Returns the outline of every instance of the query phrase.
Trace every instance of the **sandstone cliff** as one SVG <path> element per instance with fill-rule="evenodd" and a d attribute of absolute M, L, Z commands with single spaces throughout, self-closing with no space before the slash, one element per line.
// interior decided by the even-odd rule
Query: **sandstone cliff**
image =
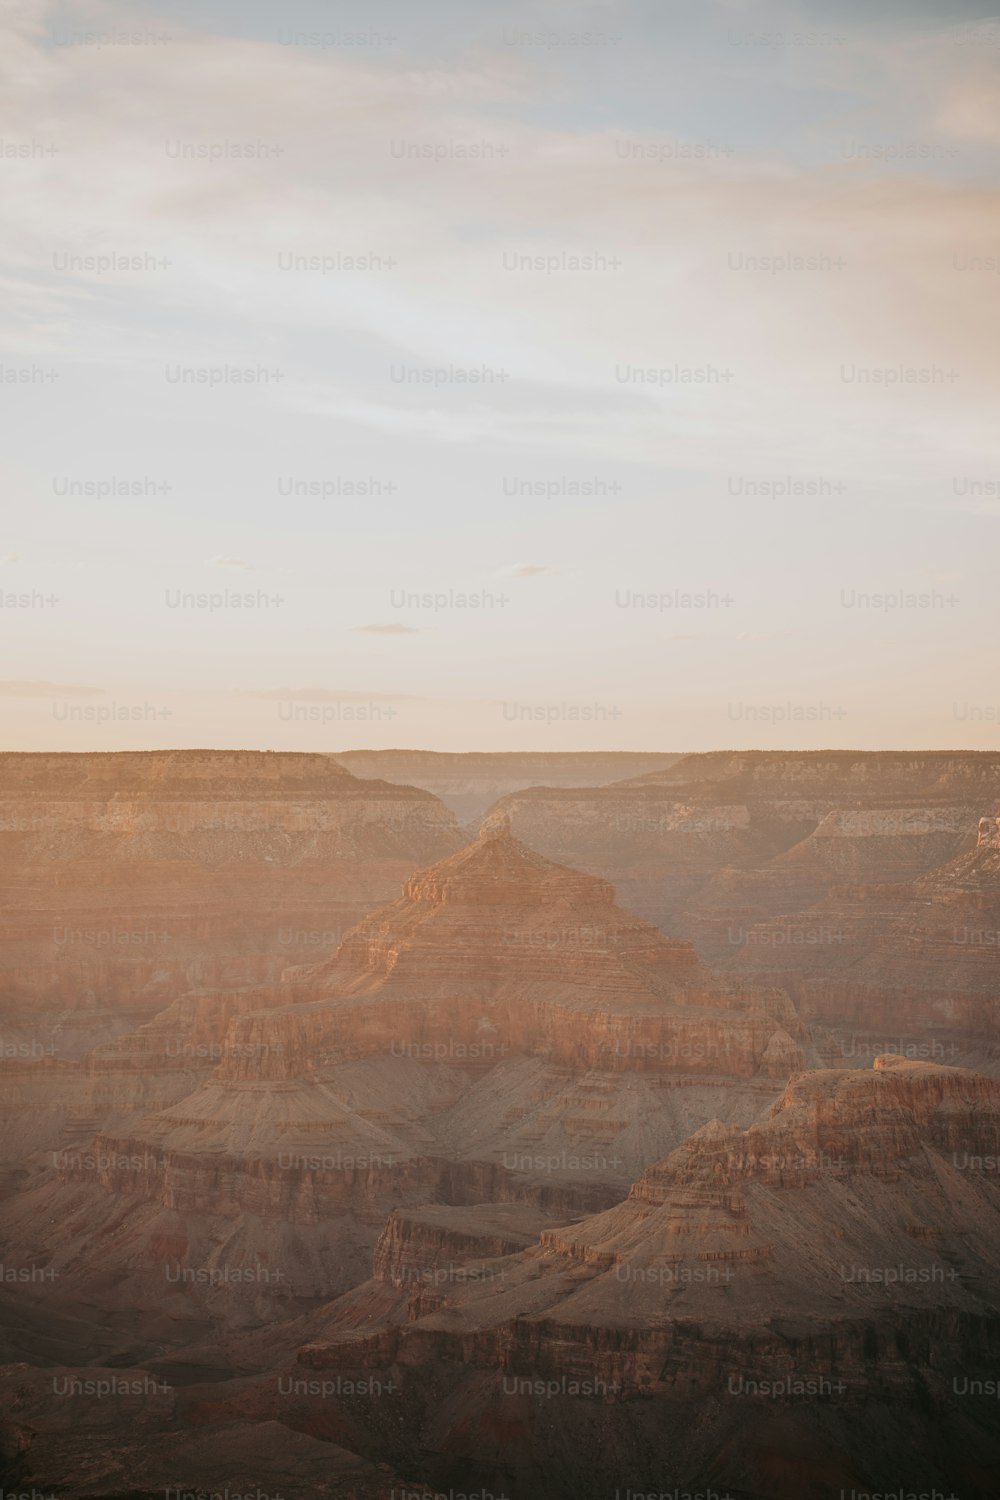
<path fill-rule="evenodd" d="M 205 1275 L 178 1292 L 177 1317 L 192 1296 L 201 1312 L 244 1326 L 252 1315 L 289 1316 L 298 1300 L 331 1295 L 364 1278 L 373 1246 L 391 1209 L 437 1202 L 459 1208 L 486 1202 L 526 1206 L 564 1218 L 617 1202 L 637 1173 L 713 1116 L 745 1124 L 773 1098 L 809 1050 L 795 1011 L 782 991 L 720 981 L 705 970 L 687 943 L 673 942 L 618 907 L 606 882 L 542 859 L 502 827 L 488 828 L 470 846 L 406 880 L 400 900 L 366 918 L 324 964 L 292 968 L 278 986 L 186 996 L 144 1026 L 87 1059 L 95 1135 L 88 1140 L 79 1118 L 76 1137 L 43 1162 L 8 1206 L 9 1242 L 23 1259 L 38 1253 L 37 1224 L 60 1223 L 47 1252 L 65 1294 L 83 1295 L 96 1276 L 116 1275 L 115 1305 L 141 1307 L 174 1264 Z M 281 1268 L 282 1281 L 233 1290 L 221 1272 L 260 1265 Z"/>
<path fill-rule="evenodd" d="M 756 922 L 805 909 L 844 878 L 867 882 L 910 879 L 952 857 L 966 847 L 981 815 L 1000 809 L 1000 756 L 991 752 L 758 752 L 690 754 L 657 771 L 613 785 L 578 790 L 538 787 L 508 796 L 500 805 L 511 815 L 516 832 L 542 853 L 613 880 L 625 905 L 669 932 L 691 937 L 713 962 L 741 944 L 743 930 Z"/>
<path fill-rule="evenodd" d="M 943 1483 L 962 1495 L 985 1496 L 1000 1444 L 988 1398 L 1000 1341 L 996 1302 L 1000 1279 L 1000 1084 L 975 1073 L 886 1056 L 874 1068 L 797 1074 L 765 1117 L 745 1131 L 710 1123 L 640 1178 L 624 1203 L 572 1225 L 543 1229 L 536 1248 L 466 1263 L 466 1278 L 381 1303 L 361 1287 L 325 1311 L 299 1361 L 309 1369 L 346 1371 L 360 1358 L 358 1310 L 367 1306 L 366 1361 L 395 1371 L 403 1394 L 433 1373 L 440 1459 L 494 1473 L 501 1454 L 487 1411 L 507 1413 L 510 1468 L 522 1484 L 538 1465 L 552 1422 L 573 1436 L 565 1483 L 586 1497 L 612 1492 L 623 1462 L 641 1491 L 655 1479 L 647 1448 L 653 1429 L 662 1435 L 654 1450 L 682 1488 L 779 1497 L 820 1494 L 806 1454 L 821 1451 L 820 1473 L 871 1492 L 894 1472 L 903 1490 Z M 381 1264 L 405 1266 L 400 1225 L 388 1231 Z"/>
<path fill-rule="evenodd" d="M 0 755 L 0 897 L 5 911 L 0 933 L 0 1039 L 9 1057 L 43 1045 L 70 1059 L 146 1019 L 187 989 L 261 983 L 295 960 L 331 951 L 359 916 L 390 894 L 413 865 L 456 849 L 461 842 L 454 817 L 426 791 L 355 779 L 329 756 L 259 752 L 167 751 L 161 753 Z"/>

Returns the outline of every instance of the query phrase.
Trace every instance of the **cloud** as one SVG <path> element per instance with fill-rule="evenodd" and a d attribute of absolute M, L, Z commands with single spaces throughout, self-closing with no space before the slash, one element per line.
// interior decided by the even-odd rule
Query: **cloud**
<path fill-rule="evenodd" d="M 371 657 L 421 662 L 440 636 L 425 613 L 426 647 L 379 653 L 347 641 L 349 619 L 376 606 L 386 575 L 460 577 L 469 557 L 487 558 L 493 584 L 512 548 L 562 558 L 560 584 L 510 592 L 535 606 L 503 614 L 503 649 L 484 651 L 479 630 L 453 631 L 449 661 L 430 662 L 421 689 L 511 695 L 511 662 L 526 700 L 624 661 L 640 683 L 655 671 L 662 635 L 606 603 L 603 584 L 620 576 L 648 589 L 713 577 L 721 547 L 759 584 L 734 616 L 755 644 L 783 591 L 804 597 L 790 651 L 857 671 L 851 620 L 825 616 L 860 534 L 889 571 L 971 550 L 994 514 L 999 176 L 985 149 L 997 127 L 994 23 L 946 35 L 931 17 L 877 17 L 852 5 L 821 22 L 845 44 L 781 48 L 735 45 L 718 19 L 645 0 L 610 0 L 608 21 L 627 35 L 611 50 L 502 44 L 503 19 L 487 15 L 471 44 L 463 12 L 380 53 L 281 46 L 266 8 L 201 6 L 195 35 L 171 14 L 172 45 L 128 49 L 46 45 L 47 2 L 16 0 L 9 12 L 8 111 L 35 156 L 3 165 L 11 182 L 0 276 L 0 345 L 6 362 L 60 367 L 56 383 L 16 395 L 19 417 L 4 455 L 12 493 L 31 480 L 44 533 L 9 529 L 7 546 L 48 570 L 37 582 L 72 597 L 71 550 L 85 557 L 93 579 L 54 658 L 48 612 L 32 614 L 22 671 L 62 670 L 83 681 L 101 661 L 111 677 L 152 683 L 177 670 L 189 684 L 321 681 L 330 671 L 329 641 L 314 623 L 340 610 L 336 675 L 381 680 Z M 305 607 L 165 623 L 152 573 L 162 564 L 250 570 L 246 557 L 204 553 L 229 538 L 300 589 Z M 80 477 L 122 475 L 174 480 L 173 500 L 64 507 L 56 530 L 46 459 L 53 431 Z M 670 658 L 677 694 L 726 699 L 724 636 Z M 799 0 L 711 0 L 740 31 L 815 29 Z M 366 501 L 392 493 L 391 506 L 275 498 L 276 475 L 306 479 L 374 477 Z M 730 476 L 817 481 L 815 500 L 776 505 L 748 487 L 738 506 L 726 484 Z M 958 643 L 941 638 L 938 658 L 911 639 L 928 681 L 919 700 L 948 702 Z M 259 386 L 181 384 L 164 375 L 173 362 L 203 376 L 220 366 L 266 370 Z M 427 744 L 474 748 L 463 714 L 426 709 Z M 955 475 L 981 481 L 942 523 L 900 513 L 904 500 L 950 502 Z M 207 161 L 194 153 L 243 141 L 281 149 L 277 158 Z M 235 737 L 234 699 L 196 708 L 218 743 Z M 845 141 L 876 149 L 927 144 L 933 153 L 914 162 L 844 154 Z M 87 269 L 107 251 L 151 258 L 134 274 Z M 308 270 L 329 255 L 382 258 L 372 271 Z M 895 670 L 895 647 L 871 629 L 872 672 Z M 537 618 L 540 599 L 587 580 L 549 622 Z M 715 140 L 732 155 L 687 160 L 674 147 Z M 748 665 L 760 702 L 773 666 L 763 648 Z M 621 266 L 565 271 L 564 258 L 620 256 Z M 23 744 L 37 744 L 38 706 L 8 702 L 26 721 Z M 528 557 L 502 580 L 543 578 L 554 569 Z M 500 469 L 527 482 L 501 514 Z M 360 624 L 372 637 L 421 633 L 408 624 Z M 102 19 L 135 22 L 117 0 L 99 0 Z M 582 26 L 574 0 L 541 10 Z M 463 142 L 507 155 L 453 159 Z M 242 697 L 247 734 L 268 715 Z M 539 17 L 515 0 L 516 20 L 535 31 Z M 482 748 L 498 717 L 483 711 Z"/>
<path fill-rule="evenodd" d="M 375 623 L 352 627 L 353 631 L 357 633 L 367 633 L 383 635 L 402 635 L 419 633 L 418 628 L 396 623 L 381 624 Z"/>
<path fill-rule="evenodd" d="M 273 701 L 325 703 L 361 703 L 410 701 L 415 702 L 426 700 L 414 695 L 401 693 L 365 692 L 350 690 L 336 690 L 321 688 L 275 688 L 275 689 L 251 691 L 248 696 Z"/>
<path fill-rule="evenodd" d="M 32 190 L 10 201 L 9 272 L 23 299 L 45 299 L 42 319 L 0 330 L 8 347 L 96 362 L 146 371 L 173 355 L 165 329 L 175 327 L 182 362 L 216 361 L 220 328 L 236 327 L 253 305 L 255 348 L 322 339 L 322 359 L 289 358 L 288 379 L 260 393 L 271 405 L 411 438 L 569 447 L 632 461 L 675 463 L 722 473 L 763 460 L 782 431 L 784 461 L 881 475 L 920 441 L 921 455 L 980 443 L 995 417 L 997 316 L 984 305 L 984 278 L 951 270 L 952 250 L 992 254 L 999 197 L 992 181 L 949 178 L 953 158 L 938 155 L 910 171 L 837 157 L 846 128 L 839 116 L 808 131 L 809 160 L 751 140 L 729 159 L 623 157 L 621 146 L 671 147 L 679 131 L 644 132 L 643 140 L 582 118 L 538 121 L 534 62 L 502 47 L 468 61 L 411 59 L 403 69 L 183 29 L 171 47 L 135 48 L 125 71 L 110 48 L 31 48 L 32 27 L 20 26 L 16 44 L 28 54 L 12 85 L 11 110 L 45 141 L 52 116 L 74 149 L 22 168 Z M 996 128 L 996 48 L 956 44 L 943 64 L 932 33 L 883 43 L 845 20 L 853 45 L 794 58 L 798 67 L 840 67 L 868 101 L 902 109 L 919 81 L 907 140 L 935 130 L 986 141 Z M 154 270 L 127 281 L 128 317 L 96 274 L 52 277 L 39 246 L 89 247 L 96 190 L 109 245 L 163 251 L 174 263 L 165 281 Z M 527 243 L 541 257 L 613 249 L 625 263 L 617 272 L 530 275 L 504 269 L 503 252 Z M 278 272 L 279 255 L 309 256 L 334 246 L 399 261 L 367 275 Z M 839 373 L 842 366 L 957 365 L 960 379 L 872 391 Z M 841 270 L 774 274 L 732 268 L 729 257 L 791 254 L 846 261 Z M 404 360 L 424 376 L 456 366 L 501 368 L 503 384 L 394 383 L 389 369 Z M 183 148 L 236 140 L 274 144 L 279 158 L 213 163 L 179 154 Z M 410 161 L 395 150 L 469 140 L 508 151 L 503 159 Z M 617 376 L 624 369 L 661 371 L 658 384 Z M 35 71 L 43 69 L 50 109 L 40 116 Z M 725 47 L 728 67 L 761 65 Z M 863 132 L 891 138 L 874 113 Z M 344 244 L 344 224 L 363 226 L 355 243 Z M 268 213 L 280 181 L 283 214 Z M 184 118 L 183 131 L 165 132 L 163 120 Z M 706 369 L 734 370 L 731 387 Z M 249 567 L 242 559 L 215 559 L 217 567 Z"/>
<path fill-rule="evenodd" d="M 106 690 L 99 687 L 71 684 L 64 684 L 41 680 L 0 680 L 0 697 L 46 698 L 55 696 L 68 697 L 98 696 L 104 694 Z"/>

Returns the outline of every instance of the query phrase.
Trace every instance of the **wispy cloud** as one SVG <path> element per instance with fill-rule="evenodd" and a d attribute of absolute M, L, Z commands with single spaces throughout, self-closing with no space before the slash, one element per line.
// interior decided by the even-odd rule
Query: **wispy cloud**
<path fill-rule="evenodd" d="M 106 690 L 100 687 L 38 680 L 0 680 L 0 696 L 7 697 L 34 698 L 46 698 L 58 695 L 62 697 L 87 697 L 103 695 Z"/>
<path fill-rule="evenodd" d="M 6 376 L 22 365 L 31 379 L 5 388 L 4 486 L 23 503 L 6 530 L 9 602 L 25 679 L 107 677 L 162 692 L 182 681 L 192 706 L 177 735 L 249 744 L 268 716 L 246 691 L 262 682 L 381 681 L 372 658 L 418 663 L 424 701 L 407 714 L 407 735 L 442 748 L 533 743 L 538 732 L 496 713 L 494 703 L 646 694 L 661 666 L 664 633 L 705 630 L 698 651 L 668 653 L 672 714 L 595 723 L 605 745 L 651 744 L 690 710 L 715 737 L 738 631 L 746 701 L 769 701 L 776 665 L 766 646 L 782 630 L 782 669 L 821 670 L 832 694 L 864 664 L 873 680 L 895 680 L 907 649 L 927 679 L 914 701 L 948 703 L 962 671 L 978 693 L 986 646 L 962 649 L 960 610 L 933 622 L 847 613 L 836 602 L 864 553 L 882 586 L 974 555 L 995 515 L 1000 172 L 996 164 L 999 28 L 956 0 L 945 18 L 840 4 L 821 19 L 816 0 L 708 0 L 700 8 L 638 0 L 512 0 L 502 13 L 435 2 L 386 49 L 281 45 L 275 13 L 203 0 L 194 23 L 120 0 L 82 0 L 96 27 L 170 31 L 170 46 L 56 45 L 50 0 L 15 0 L 0 19 L 6 61 L 5 232 L 0 268 L 0 344 Z M 503 607 L 384 624 L 388 577 L 464 588 L 483 558 Z M 192 564 L 250 595 L 249 571 L 279 570 L 282 597 L 247 609 L 165 610 L 162 590 Z M 726 636 L 704 615 L 616 607 L 618 583 L 644 595 L 697 587 L 735 595 Z M 608 48 L 538 44 L 539 21 L 550 31 L 614 31 Z M 274 698 L 351 704 L 339 688 L 295 688 Z M 426 636 L 395 654 L 353 636 Z M 441 707 L 448 693 L 483 693 L 483 709 Z M 820 36 L 815 45 L 761 41 L 773 31 Z M 37 706 L 25 705 L 23 742 L 38 740 Z M 947 744 L 955 726 L 946 713 L 926 734 Z M 244 142 L 265 154 L 207 158 Z M 136 266 L 108 271 L 107 256 L 136 257 Z"/>
<path fill-rule="evenodd" d="M 509 576 L 526 578 L 531 577 L 556 575 L 558 570 L 548 566 L 533 564 L 521 564 L 512 566 L 508 571 Z"/>
<path fill-rule="evenodd" d="M 280 688 L 250 691 L 249 696 L 271 701 L 323 703 L 355 703 L 413 701 L 425 701 L 415 695 L 400 693 L 369 692 L 304 687 L 300 688 Z"/>
<path fill-rule="evenodd" d="M 374 623 L 352 627 L 354 632 L 361 633 L 395 636 L 420 633 L 418 628 L 404 625 L 399 623 Z"/>

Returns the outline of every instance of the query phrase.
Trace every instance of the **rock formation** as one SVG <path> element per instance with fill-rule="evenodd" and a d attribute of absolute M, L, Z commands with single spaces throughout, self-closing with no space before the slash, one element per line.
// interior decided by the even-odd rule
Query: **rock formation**
<path fill-rule="evenodd" d="M 233 1001 L 219 995 L 277 980 L 285 966 L 331 953 L 359 917 L 392 895 L 414 865 L 452 851 L 462 843 L 454 817 L 428 793 L 375 781 L 359 782 L 328 756 L 258 752 L 183 751 L 115 754 L 0 755 L 0 889 L 4 910 L 0 929 L 0 1160 L 18 1165 L 28 1153 L 169 1104 L 192 1090 L 198 1076 L 216 1065 Z M 171 1012 L 170 1005 L 192 990 L 203 997 Z M 128 1038 L 156 1017 L 156 1025 L 131 1047 Z"/>
<path fill-rule="evenodd" d="M 442 856 L 462 843 L 454 817 L 426 791 L 355 779 L 329 756 L 259 752 L 174 751 L 113 754 L 0 754 L 0 841 L 4 916 L 0 934 L 0 1036 L 9 1059 L 17 1050 L 54 1044 L 55 1055 L 71 1059 L 149 1017 L 188 989 L 260 983 L 295 961 L 332 951 L 357 918 L 390 895 L 414 864 Z"/>
<path fill-rule="evenodd" d="M 621 783 L 582 790 L 536 787 L 502 799 L 517 834 L 545 854 L 613 881 L 624 904 L 670 933 L 689 937 L 711 962 L 727 957 L 754 923 L 802 911 L 843 882 L 865 883 L 910 880 L 962 852 L 985 804 L 1000 808 L 1000 754 L 989 752 L 756 752 L 688 755 L 665 768 Z"/>
<path fill-rule="evenodd" d="M 834 1474 L 849 1493 L 883 1491 L 894 1473 L 897 1489 L 980 1495 L 1000 1455 L 1000 1431 L 989 1403 L 1000 1346 L 1000 1083 L 975 1073 L 885 1056 L 870 1070 L 811 1071 L 795 1076 L 769 1112 L 746 1131 L 711 1122 L 640 1177 L 624 1203 L 572 1225 L 544 1229 L 535 1248 L 466 1261 L 464 1277 L 416 1291 L 393 1270 L 407 1267 L 405 1221 L 389 1225 L 375 1271 L 387 1288 L 379 1308 L 376 1281 L 327 1308 L 298 1361 L 312 1370 L 347 1372 L 359 1358 L 358 1310 L 367 1307 L 364 1344 L 368 1368 L 392 1369 L 406 1392 L 434 1376 L 434 1406 L 410 1440 L 422 1444 L 433 1430 L 435 1458 L 485 1482 L 499 1474 L 520 1494 L 541 1471 L 546 1441 L 559 1428 L 561 1494 L 611 1495 L 625 1472 L 634 1491 L 645 1492 L 665 1470 L 679 1488 L 775 1498 L 819 1494 L 814 1473 Z"/>
<path fill-rule="evenodd" d="M 983 847 L 1000 848 L 1000 818 L 992 818 L 982 817 L 979 821 L 978 830 L 977 847 Z"/>
<path fill-rule="evenodd" d="M 153 1114 L 109 1126 L 40 1162 L 8 1207 L 8 1242 L 22 1261 L 40 1253 L 37 1225 L 58 1222 L 45 1258 L 58 1270 L 60 1293 L 79 1295 L 113 1271 L 115 1307 L 145 1306 L 174 1266 L 202 1275 L 180 1283 L 175 1316 L 195 1297 L 198 1314 L 244 1325 L 265 1307 L 275 1317 L 362 1280 L 387 1214 L 395 1207 L 519 1202 L 562 1217 L 615 1203 L 638 1172 L 713 1116 L 746 1123 L 779 1091 L 809 1045 L 783 992 L 717 981 L 690 949 L 620 909 L 606 882 L 546 861 L 513 837 L 503 819 L 490 823 L 470 846 L 406 880 L 401 898 L 356 926 L 330 961 L 287 971 L 282 985 L 225 996 L 188 997 L 93 1060 L 103 1080 L 116 1079 L 118 1110 L 169 1089 L 169 1100 Z M 185 1055 L 171 1068 L 166 1043 L 181 1035 L 208 1058 L 193 1092 L 180 1092 L 196 1061 Z M 235 1267 L 281 1267 L 279 1283 L 262 1273 L 235 1292 L 223 1272 Z"/>
<path fill-rule="evenodd" d="M 2 757 L 19 827 L 5 828 L 9 892 L 0 1089 L 10 1151 L 0 1185 L 0 1490 L 84 1500 L 146 1500 L 170 1490 L 398 1500 L 406 1493 L 585 1500 L 688 1494 L 758 1500 L 906 1493 L 992 1500 L 1000 1457 L 995 1394 L 1000 1350 L 1000 1060 L 995 1051 L 1000 845 L 983 809 L 998 808 L 998 756 L 738 755 L 693 757 L 621 786 L 520 791 L 489 812 L 471 843 L 429 793 L 355 779 L 330 756 L 177 755 Z M 47 960 L 37 934 L 54 913 L 88 932 L 172 915 L 161 974 L 141 949 Z M 615 899 L 614 872 L 664 922 L 674 908 L 722 970 Z M 860 1052 L 881 1038 L 874 1067 L 818 1066 Z M 275 923 L 331 941 L 274 943 Z M 984 1064 L 947 1067 L 949 1038 Z"/>

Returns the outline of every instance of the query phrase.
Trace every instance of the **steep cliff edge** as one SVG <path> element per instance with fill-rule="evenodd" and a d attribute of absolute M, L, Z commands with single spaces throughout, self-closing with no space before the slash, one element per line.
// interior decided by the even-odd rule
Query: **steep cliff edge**
<path fill-rule="evenodd" d="M 472 1263 L 475 1275 L 377 1306 L 372 1282 L 364 1343 L 367 1366 L 393 1369 L 405 1400 L 410 1387 L 433 1380 L 437 1461 L 493 1473 L 503 1450 L 489 1411 L 507 1414 L 507 1471 L 522 1483 L 539 1468 L 551 1423 L 572 1434 L 565 1493 L 611 1494 L 623 1465 L 640 1491 L 655 1479 L 647 1445 L 654 1430 L 663 1439 L 654 1450 L 680 1487 L 760 1497 L 822 1494 L 806 1454 L 822 1453 L 821 1471 L 860 1491 L 883 1490 L 893 1473 L 903 1491 L 943 1484 L 962 1496 L 986 1496 L 1000 1441 L 990 1401 L 1000 1349 L 1000 1083 L 976 1073 L 885 1056 L 870 1070 L 819 1070 L 796 1075 L 766 1114 L 746 1131 L 711 1123 L 640 1177 L 623 1203 L 571 1225 L 544 1229 L 534 1248 Z M 315 1337 L 300 1351 L 300 1364 L 315 1370 L 350 1371 L 360 1354 L 356 1309 L 366 1304 L 360 1287 L 317 1317 Z"/>

